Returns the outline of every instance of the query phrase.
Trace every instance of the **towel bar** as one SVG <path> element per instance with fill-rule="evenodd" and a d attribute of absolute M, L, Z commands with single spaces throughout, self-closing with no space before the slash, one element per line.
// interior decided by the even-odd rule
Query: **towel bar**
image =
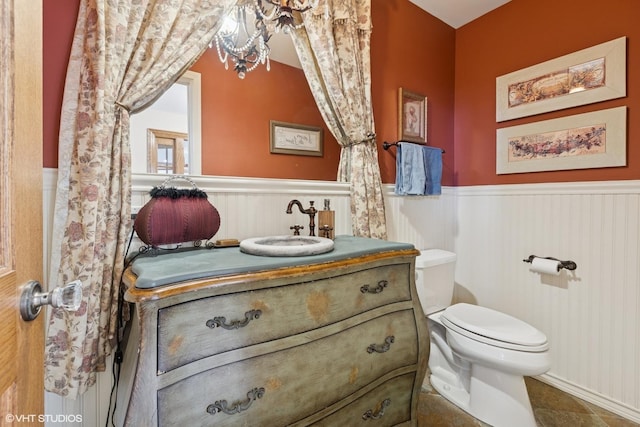
<path fill-rule="evenodd" d="M 394 143 L 390 143 L 385 141 L 382 145 L 383 149 L 386 151 L 392 146 L 397 146 L 402 142 L 406 142 L 404 141 L 399 141 Z M 427 144 L 423 143 L 410 142 L 406 141 L 409 143 L 414 143 L 414 144 L 427 146 Z M 446 150 L 442 149 L 442 153 L 445 153 L 445 151 Z"/>

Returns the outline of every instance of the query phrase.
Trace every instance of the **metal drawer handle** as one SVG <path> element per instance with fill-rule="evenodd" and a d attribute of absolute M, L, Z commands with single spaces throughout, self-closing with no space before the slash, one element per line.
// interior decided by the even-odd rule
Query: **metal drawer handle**
<path fill-rule="evenodd" d="M 231 408 L 227 407 L 228 404 L 226 400 L 221 400 L 217 401 L 212 404 L 208 405 L 206 410 L 209 414 L 214 415 L 219 412 L 223 412 L 228 415 L 236 414 L 246 410 L 250 407 L 254 400 L 259 399 L 264 396 L 265 392 L 265 388 L 261 387 L 259 388 L 255 388 L 247 393 L 247 400 L 240 402 L 236 402 Z"/>
<path fill-rule="evenodd" d="M 382 280 L 378 282 L 377 286 L 373 287 L 370 287 L 370 285 L 363 285 L 360 289 L 361 293 L 365 294 L 366 293 L 374 294 L 381 293 L 388 284 L 388 280 Z"/>
<path fill-rule="evenodd" d="M 367 351 L 370 354 L 374 352 L 381 353 L 383 353 L 389 350 L 391 345 L 394 341 L 395 340 L 394 336 L 389 336 L 385 338 L 385 340 L 384 344 L 372 344 L 368 346 Z"/>
<path fill-rule="evenodd" d="M 221 327 L 227 330 L 231 330 L 238 329 L 242 327 L 247 326 L 251 320 L 258 319 L 262 314 L 261 310 L 251 310 L 244 314 L 245 318 L 242 320 L 236 320 L 226 323 L 226 317 L 220 316 L 207 320 L 206 326 L 212 329 L 217 327 Z"/>
<path fill-rule="evenodd" d="M 374 412 L 374 411 L 370 409 L 363 413 L 362 418 L 364 420 L 370 420 L 368 419 L 376 420 L 381 418 L 384 414 L 385 409 L 389 406 L 391 402 L 389 398 L 387 398 L 378 405 L 379 409 L 378 410 Z"/>

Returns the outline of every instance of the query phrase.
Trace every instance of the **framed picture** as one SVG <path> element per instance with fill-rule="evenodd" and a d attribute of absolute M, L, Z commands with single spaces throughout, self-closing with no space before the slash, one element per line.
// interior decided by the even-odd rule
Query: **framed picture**
<path fill-rule="evenodd" d="M 427 99 L 425 96 L 400 88 L 399 91 L 399 116 L 398 120 L 399 126 L 398 130 L 399 140 L 422 143 L 427 143 L 426 133 Z"/>
<path fill-rule="evenodd" d="M 496 173 L 500 174 L 610 167 L 626 166 L 626 106 L 608 109 L 505 128 L 497 129 L 496 166 Z"/>
<path fill-rule="evenodd" d="M 281 122 L 272 120 L 270 123 L 270 153 L 301 155 L 308 156 L 323 156 L 323 128 L 282 122 Z"/>
<path fill-rule="evenodd" d="M 597 102 L 626 96 L 626 36 L 501 76 L 496 79 L 496 118 L 498 122 Z"/>

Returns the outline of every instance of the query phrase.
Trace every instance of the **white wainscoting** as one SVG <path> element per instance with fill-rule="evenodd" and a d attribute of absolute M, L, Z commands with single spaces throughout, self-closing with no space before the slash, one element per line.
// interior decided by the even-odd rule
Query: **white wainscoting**
<path fill-rule="evenodd" d="M 209 200 L 217 209 L 221 218 L 221 226 L 214 239 L 242 239 L 262 236 L 292 234 L 290 227 L 297 224 L 304 226 L 300 233 L 304 235 L 309 233 L 309 216 L 299 212 L 297 207 L 293 206 L 293 214 L 286 214 L 287 204 L 294 199 L 299 200 L 305 209 L 309 207 L 312 200 L 317 210 L 323 209 L 325 199 L 329 199 L 331 208 L 335 213 L 335 234 L 351 234 L 351 225 L 349 184 L 323 181 L 286 180 L 282 179 L 208 177 L 200 176 L 192 178 L 198 187 L 209 194 Z M 161 184 L 164 180 L 161 176 L 146 174 L 134 174 L 132 186 L 132 210 L 136 210 L 143 206 L 149 198 L 148 192 L 153 187 Z M 176 181 L 176 185 L 180 185 L 180 181 Z M 316 223 L 316 236 L 318 231 Z"/>
<path fill-rule="evenodd" d="M 385 185 L 385 204 L 387 224 L 388 240 L 412 243 L 417 249 L 428 249 L 437 248 L 454 251 L 454 237 L 456 233 L 456 193 L 454 188 L 443 187 L 441 196 L 398 196 L 394 194 L 392 185 Z"/>
<path fill-rule="evenodd" d="M 598 182 L 466 187 L 456 187 L 457 217 L 454 246 L 458 255 L 456 270 L 456 298 L 496 309 L 521 318 L 548 334 L 552 356 L 552 369 L 540 379 L 568 392 L 640 423 L 640 181 Z M 530 265 L 521 261 L 532 254 L 576 261 L 578 269 L 573 273 L 564 270 L 560 276 L 543 275 L 530 271 Z"/>
<path fill-rule="evenodd" d="M 572 394 L 640 423 L 640 181 L 619 182 L 515 185 L 504 186 L 444 187 L 442 196 L 416 197 L 398 197 L 393 194 L 393 186 L 385 185 L 385 198 L 389 239 L 412 243 L 419 249 L 440 248 L 458 253 L 456 272 L 456 299 L 494 308 L 521 318 L 545 332 L 550 339 L 553 362 L 552 370 L 540 379 Z M 336 234 L 351 234 L 349 185 L 332 182 L 213 178 L 196 178 L 196 184 L 210 195 L 210 200 L 220 213 L 223 224 L 215 238 L 244 238 L 261 235 L 290 233 L 289 226 L 297 223 L 308 226 L 308 217 L 298 213 L 288 215 L 284 213 L 289 200 L 297 198 L 307 207 L 311 199 L 321 209 L 323 199 L 329 198 L 336 215 Z M 83 414 L 84 425 L 104 425 L 112 381 L 111 372 L 99 374 L 97 384 L 75 402 L 46 392 L 45 409 L 48 414 Z M 573 260 L 579 265 L 574 274 L 547 277 L 529 271 L 529 265 L 521 261 L 532 254 Z M 48 265 L 56 170 L 44 169 L 44 190 L 45 272 Z M 148 175 L 134 175 L 132 206 L 143 206 L 150 188 L 161 183 L 161 178 Z"/>

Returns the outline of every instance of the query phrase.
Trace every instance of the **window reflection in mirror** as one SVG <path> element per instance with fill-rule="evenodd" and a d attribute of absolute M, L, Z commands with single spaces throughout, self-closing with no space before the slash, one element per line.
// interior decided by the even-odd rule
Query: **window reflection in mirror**
<path fill-rule="evenodd" d="M 187 133 L 173 132 L 155 129 L 148 129 L 147 134 L 147 147 L 148 159 L 147 172 L 151 173 L 166 174 L 190 174 L 189 161 L 189 142 Z"/>
<path fill-rule="evenodd" d="M 130 133 L 132 173 L 182 174 L 201 175 L 201 117 L 200 108 L 201 94 L 200 73 L 188 71 L 152 105 L 146 109 L 131 116 L 130 123 Z"/>

